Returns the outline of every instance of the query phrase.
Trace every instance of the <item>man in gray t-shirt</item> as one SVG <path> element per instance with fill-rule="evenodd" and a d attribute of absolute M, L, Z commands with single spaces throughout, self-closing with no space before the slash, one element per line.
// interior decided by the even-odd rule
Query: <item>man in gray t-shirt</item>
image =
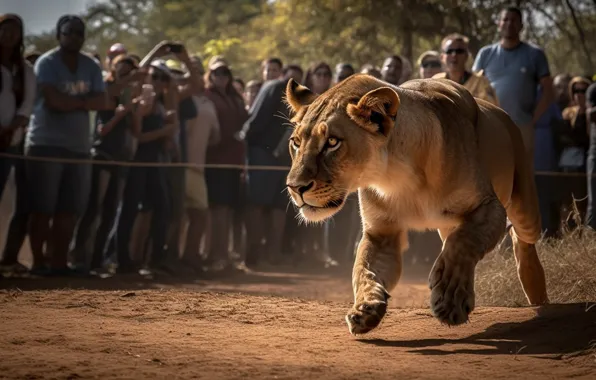
<path fill-rule="evenodd" d="M 521 10 L 511 7 L 502 11 L 499 18 L 499 24 L 500 42 L 483 47 L 477 55 L 472 70 L 476 72 L 482 70 L 495 90 L 501 107 L 506 111 L 521 130 L 525 145 L 530 157 L 533 157 L 534 137 L 534 126 L 541 116 L 554 100 L 554 92 L 548 62 L 543 50 L 533 45 L 520 41 L 520 33 L 523 27 Z M 539 84 L 542 89 L 542 95 L 537 103 L 536 101 L 537 91 Z"/>
<path fill-rule="evenodd" d="M 80 51 L 85 39 L 85 25 L 82 19 L 73 15 L 65 15 L 58 20 L 55 35 L 60 46 L 42 55 L 35 64 L 38 92 L 25 144 L 25 155 L 34 158 L 26 161 L 27 184 L 31 190 L 28 208 L 30 212 L 29 232 L 31 249 L 34 257 L 33 274 L 66 275 L 71 273 L 67 265 L 67 253 L 75 226 L 87 203 L 91 184 L 90 165 L 84 162 L 66 163 L 56 159 L 80 160 L 89 158 L 91 142 L 89 111 L 107 109 L 107 98 L 100 68 L 94 60 Z M 43 247 L 51 247 L 47 258 Z M 49 260 L 49 271 L 44 267 Z"/>

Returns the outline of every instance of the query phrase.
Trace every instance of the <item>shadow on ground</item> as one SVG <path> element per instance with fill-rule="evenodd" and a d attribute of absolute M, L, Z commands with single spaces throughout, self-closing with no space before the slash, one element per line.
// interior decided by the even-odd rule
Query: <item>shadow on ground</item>
<path fill-rule="evenodd" d="M 481 355 L 502 354 L 525 355 L 552 355 L 551 359 L 562 359 L 572 354 L 578 354 L 592 352 L 596 353 L 596 307 L 584 304 L 552 304 L 537 309 L 537 313 L 535 318 L 525 321 L 513 323 L 495 323 L 482 332 L 460 339 L 447 339 L 391 340 L 377 339 L 360 341 L 365 344 L 387 347 L 412 348 L 408 352 L 425 355 L 443 355 L 466 354 Z M 471 349 L 468 345 L 476 345 L 481 347 Z M 464 343 L 467 348 L 457 348 Z M 438 349 L 437 346 L 444 346 L 444 349 Z"/>

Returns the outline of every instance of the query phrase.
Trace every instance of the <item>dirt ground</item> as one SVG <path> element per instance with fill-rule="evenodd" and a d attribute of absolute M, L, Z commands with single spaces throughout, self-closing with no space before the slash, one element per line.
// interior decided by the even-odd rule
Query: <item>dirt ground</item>
<path fill-rule="evenodd" d="M 533 379 L 594 378 L 596 371 L 596 351 L 588 349 L 596 338 L 596 307 L 590 309 L 584 304 L 553 305 L 545 308 L 479 308 L 474 311 L 469 324 L 453 328 L 442 326 L 431 316 L 426 306 L 428 294 L 426 285 L 406 278 L 393 293 L 388 314 L 379 329 L 365 336 L 354 337 L 349 334 L 343 318 L 351 300 L 349 273 L 313 274 L 265 272 L 222 278 L 180 282 L 146 281 L 132 276 L 100 280 L 78 279 L 0 279 L 0 378 L 5 379 L 184 379 L 193 378 L 216 379 L 499 379 Z"/>

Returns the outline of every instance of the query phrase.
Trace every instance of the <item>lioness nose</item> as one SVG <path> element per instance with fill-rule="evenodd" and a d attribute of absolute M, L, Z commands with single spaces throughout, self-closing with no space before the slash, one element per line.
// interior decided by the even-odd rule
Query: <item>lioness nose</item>
<path fill-rule="evenodd" d="M 292 184 L 288 183 L 287 186 L 295 192 L 301 195 L 308 191 L 309 190 L 314 187 L 315 182 L 314 181 L 310 181 L 309 183 L 305 185 L 299 184 Z"/>

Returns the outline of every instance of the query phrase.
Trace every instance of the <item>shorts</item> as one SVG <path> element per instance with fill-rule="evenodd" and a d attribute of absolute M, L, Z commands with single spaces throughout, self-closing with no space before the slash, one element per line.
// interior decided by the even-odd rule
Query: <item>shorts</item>
<path fill-rule="evenodd" d="M 221 168 L 207 168 L 205 171 L 205 177 L 207 188 L 209 206 L 226 206 L 234 209 L 239 207 L 241 198 L 240 193 L 241 180 L 240 178 L 242 170 L 238 169 Z"/>
<path fill-rule="evenodd" d="M 66 163 L 36 160 L 26 160 L 26 175 L 29 188 L 31 189 L 29 202 L 31 212 L 49 215 L 60 213 L 74 214 L 80 216 L 85 212 L 89 196 L 91 184 L 91 163 Z M 31 146 L 26 148 L 25 156 L 70 159 L 91 159 L 89 154 L 76 153 L 60 147 L 40 146 Z"/>
<path fill-rule="evenodd" d="M 185 193 L 185 208 L 204 210 L 208 208 L 208 192 L 204 173 L 194 168 L 186 168 Z"/>
<path fill-rule="evenodd" d="M 286 210 L 290 198 L 285 190 L 286 186 L 286 179 L 288 172 L 285 170 L 256 170 L 250 169 L 250 165 L 269 166 L 280 166 L 278 160 L 268 151 L 259 147 L 250 147 L 248 153 L 249 167 L 247 193 L 248 203 L 252 205 L 269 208 Z"/>

